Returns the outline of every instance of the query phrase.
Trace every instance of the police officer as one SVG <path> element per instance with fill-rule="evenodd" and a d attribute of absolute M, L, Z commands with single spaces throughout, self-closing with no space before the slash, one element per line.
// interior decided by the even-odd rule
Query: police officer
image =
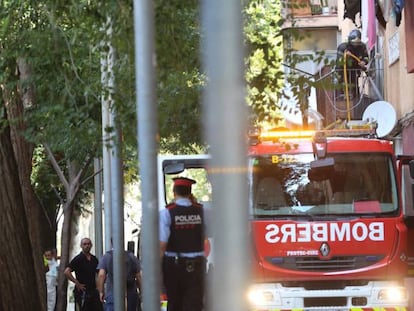
<path fill-rule="evenodd" d="M 165 209 L 160 212 L 160 248 L 162 259 L 163 280 L 167 295 L 168 303 L 167 311 L 201 311 L 203 307 L 204 290 L 205 264 L 204 250 L 205 228 L 204 210 L 202 206 L 194 201 L 191 192 L 191 188 L 195 181 L 187 178 L 179 177 L 174 179 L 173 189 L 174 197 L 174 202 L 168 205 Z"/>

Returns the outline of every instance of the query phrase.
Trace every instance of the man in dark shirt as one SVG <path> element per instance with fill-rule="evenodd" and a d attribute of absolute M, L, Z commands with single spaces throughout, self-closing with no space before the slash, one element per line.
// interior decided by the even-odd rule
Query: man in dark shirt
<path fill-rule="evenodd" d="M 65 269 L 64 273 L 67 278 L 75 284 L 74 294 L 75 300 L 76 310 L 87 311 L 102 311 L 102 305 L 99 299 L 99 294 L 96 287 L 96 282 L 98 259 L 92 254 L 90 252 L 92 245 L 90 238 L 83 238 L 80 245 L 82 250 L 78 255 L 74 257 Z M 75 272 L 76 278 L 73 276 L 72 272 Z"/>

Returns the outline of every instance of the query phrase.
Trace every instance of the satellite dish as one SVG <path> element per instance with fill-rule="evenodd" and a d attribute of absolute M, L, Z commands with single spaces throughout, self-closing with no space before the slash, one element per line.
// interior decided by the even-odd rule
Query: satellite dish
<path fill-rule="evenodd" d="M 385 101 L 375 101 L 369 105 L 366 109 L 363 114 L 363 120 L 377 121 L 377 128 L 376 130 L 378 137 L 384 137 L 388 135 L 393 129 L 397 123 L 397 117 L 396 112 L 392 105 Z"/>

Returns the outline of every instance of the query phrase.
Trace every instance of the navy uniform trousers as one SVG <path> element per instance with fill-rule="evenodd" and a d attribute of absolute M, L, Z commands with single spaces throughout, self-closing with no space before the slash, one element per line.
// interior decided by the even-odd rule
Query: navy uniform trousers
<path fill-rule="evenodd" d="M 187 258 L 185 257 L 172 257 L 164 256 L 163 261 L 163 267 L 164 285 L 166 289 L 168 301 L 167 311 L 203 311 L 205 270 L 206 261 L 204 257 Z"/>

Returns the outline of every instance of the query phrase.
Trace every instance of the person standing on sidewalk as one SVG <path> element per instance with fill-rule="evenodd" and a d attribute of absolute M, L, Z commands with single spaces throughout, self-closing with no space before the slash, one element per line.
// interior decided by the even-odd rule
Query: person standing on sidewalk
<path fill-rule="evenodd" d="M 55 309 L 57 293 L 57 288 L 58 265 L 57 261 L 55 257 L 54 250 L 50 249 L 49 249 L 45 251 L 44 256 L 46 257 L 48 264 L 48 271 L 46 274 L 46 278 L 47 300 L 47 310 L 50 311 L 54 311 Z"/>
<path fill-rule="evenodd" d="M 204 208 L 193 199 L 191 189 L 195 181 L 188 178 L 179 177 L 174 179 L 173 191 L 174 195 L 174 202 L 168 205 L 165 209 L 160 211 L 160 251 L 162 259 L 162 263 L 163 279 L 168 301 L 167 308 L 168 311 L 199 311 L 203 310 L 204 300 L 206 261 L 204 254 L 205 228 Z"/>
<path fill-rule="evenodd" d="M 141 281 L 141 266 L 137 257 L 131 251 L 125 251 L 124 255 L 125 263 L 125 279 L 126 309 L 128 311 L 141 311 L 141 301 L 140 297 Z M 104 256 L 100 258 L 98 266 L 98 273 L 97 286 L 99 293 L 100 300 L 104 305 L 104 311 L 114 311 L 114 297 L 113 293 L 114 281 L 114 269 L 113 250 L 105 252 Z"/>
<path fill-rule="evenodd" d="M 75 284 L 74 294 L 75 298 L 75 307 L 76 311 L 102 311 L 102 305 L 99 299 L 99 294 L 96 285 L 97 270 L 98 260 L 90 251 L 92 247 L 92 241 L 88 238 L 83 238 L 80 245 L 82 250 L 78 255 L 74 257 L 65 269 L 64 273 L 67 278 Z M 75 278 L 72 273 L 72 272 L 75 272 Z"/>

